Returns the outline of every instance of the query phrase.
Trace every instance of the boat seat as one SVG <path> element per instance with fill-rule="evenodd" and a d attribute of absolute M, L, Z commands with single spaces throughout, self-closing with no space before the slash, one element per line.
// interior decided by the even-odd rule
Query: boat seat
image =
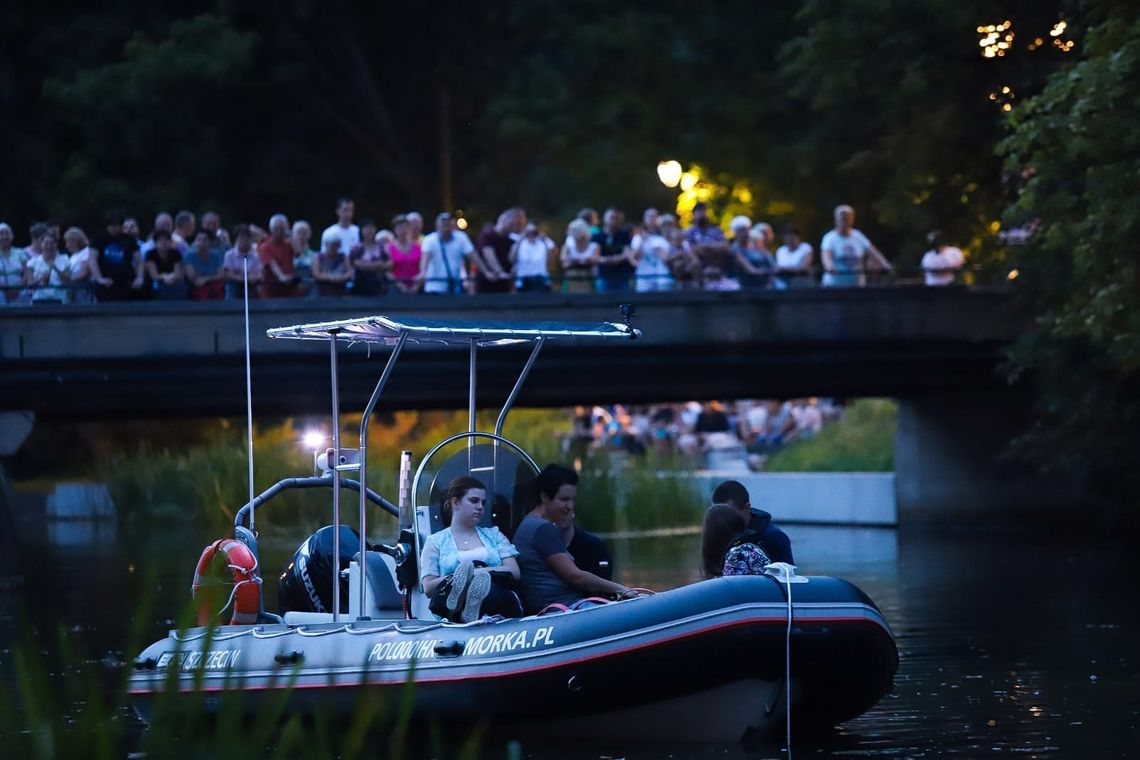
<path fill-rule="evenodd" d="M 403 596 L 396 583 L 394 575 L 385 555 L 379 552 L 371 551 L 366 551 L 366 565 L 365 572 L 376 608 L 382 611 L 403 611 Z"/>

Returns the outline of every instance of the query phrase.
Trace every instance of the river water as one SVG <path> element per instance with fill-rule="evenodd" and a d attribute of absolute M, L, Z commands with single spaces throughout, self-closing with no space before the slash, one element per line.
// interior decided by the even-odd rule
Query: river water
<path fill-rule="evenodd" d="M 787 526 L 801 573 L 839 575 L 856 583 L 876 601 L 897 634 L 901 661 L 893 692 L 871 711 L 829 733 L 793 736 L 794 756 L 915 757 L 1140 757 L 1140 613 L 1137 606 L 1138 551 L 1126 537 L 1072 537 L 1012 526 L 990 532 Z M 194 562 L 209 537 L 178 528 L 143 539 L 75 523 L 53 526 L 34 544 L 24 546 L 22 563 L 29 571 L 21 590 L 5 592 L 0 620 L 0 643 L 6 655 L 18 628 L 29 621 L 44 632 L 61 625 L 92 659 L 130 659 L 122 650 L 132 615 L 149 589 L 156 592 L 155 611 L 143 621 L 148 641 L 160 637 L 186 601 Z M 618 575 L 627 584 L 662 589 L 696 581 L 697 535 L 612 539 Z M 600 747 L 560 741 L 549 746 L 523 746 L 524 757 L 781 757 L 783 743 L 777 740 L 748 750 L 735 746 L 654 747 L 636 744 Z M 273 570 L 282 566 L 296 542 L 267 540 L 263 548 L 267 598 L 273 600 Z"/>

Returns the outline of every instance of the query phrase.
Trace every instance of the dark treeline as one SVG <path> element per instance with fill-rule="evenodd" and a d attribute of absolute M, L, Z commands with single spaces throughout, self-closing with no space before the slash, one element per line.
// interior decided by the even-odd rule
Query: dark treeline
<path fill-rule="evenodd" d="M 830 226 L 830 209 L 844 201 L 860 210 L 859 224 L 893 257 L 918 260 L 926 230 L 939 226 L 964 245 L 998 217 L 1002 204 L 1001 164 L 992 149 L 1002 133 L 1003 111 L 987 94 L 1009 85 L 1018 96 L 1030 95 L 1064 56 L 1054 48 L 1028 52 L 1025 43 L 1048 34 L 1067 2 L 951 0 L 811 0 L 796 4 L 731 0 L 705 5 L 674 1 L 623 4 L 545 0 L 473 3 L 261 3 L 233 0 L 214 4 L 118 2 L 66 15 L 46 4 L 8 4 L 0 13 L 0 139 L 5 148 L 0 214 L 22 236 L 31 221 L 50 217 L 96 229 L 106 208 L 123 207 L 146 224 L 157 210 L 216 208 L 228 223 L 246 219 L 262 222 L 274 211 L 324 222 L 337 195 L 354 195 L 361 213 L 381 217 L 407 209 L 462 208 L 478 225 L 509 204 L 522 203 L 538 218 L 567 219 L 582 205 L 669 206 L 673 195 L 655 179 L 656 162 L 671 157 L 746 181 L 753 188 L 759 219 L 797 222 L 812 236 Z M 1017 37 L 1008 57 L 988 59 L 980 55 L 976 27 L 1011 20 Z"/>
<path fill-rule="evenodd" d="M 582 206 L 671 207 L 675 195 L 658 182 L 654 167 L 665 158 L 698 165 L 723 184 L 746 183 L 754 198 L 755 220 L 798 223 L 810 240 L 830 226 L 830 210 L 841 201 L 857 207 L 859 225 L 896 264 L 916 264 L 931 227 L 970 250 L 972 261 L 1021 272 L 1016 286 L 1038 319 L 1010 353 L 1009 376 L 1033 378 L 1039 422 L 1019 448 L 1044 464 L 1062 467 L 1135 503 L 1139 492 L 1140 274 L 1136 177 L 1140 177 L 1140 24 L 1135 0 L 804 0 L 800 3 L 560 0 L 360 4 L 298 0 L 271 5 L 243 0 L 160 4 L 122 1 L 64 15 L 49 4 L 9 3 L 0 8 L 0 220 L 14 224 L 20 245 L 31 222 L 48 218 L 97 230 L 104 210 L 119 206 L 147 223 L 158 210 L 219 210 L 227 222 L 267 220 L 271 212 L 331 223 L 333 199 L 352 194 L 361 216 L 461 208 L 477 228 L 501 209 L 521 202 L 535 218 L 561 223 Z M 1000 248 L 997 222 L 1008 229 L 1037 230 L 1018 247 Z"/>

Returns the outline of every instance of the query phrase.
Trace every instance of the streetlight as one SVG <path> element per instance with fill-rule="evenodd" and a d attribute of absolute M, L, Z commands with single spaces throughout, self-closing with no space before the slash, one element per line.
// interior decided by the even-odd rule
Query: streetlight
<path fill-rule="evenodd" d="M 657 173 L 660 180 L 667 188 L 675 188 L 680 183 L 683 169 L 680 163 L 674 159 L 660 162 L 657 166 Z"/>

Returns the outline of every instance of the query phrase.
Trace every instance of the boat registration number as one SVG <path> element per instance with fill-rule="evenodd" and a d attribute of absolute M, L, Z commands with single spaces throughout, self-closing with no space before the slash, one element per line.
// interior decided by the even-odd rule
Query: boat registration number
<path fill-rule="evenodd" d="M 224 670 L 234 667 L 241 653 L 241 649 L 226 649 L 224 650 L 196 651 L 168 651 L 161 654 L 156 665 L 156 670 L 165 670 L 173 667 L 185 671 L 200 669 L 205 670 Z"/>

